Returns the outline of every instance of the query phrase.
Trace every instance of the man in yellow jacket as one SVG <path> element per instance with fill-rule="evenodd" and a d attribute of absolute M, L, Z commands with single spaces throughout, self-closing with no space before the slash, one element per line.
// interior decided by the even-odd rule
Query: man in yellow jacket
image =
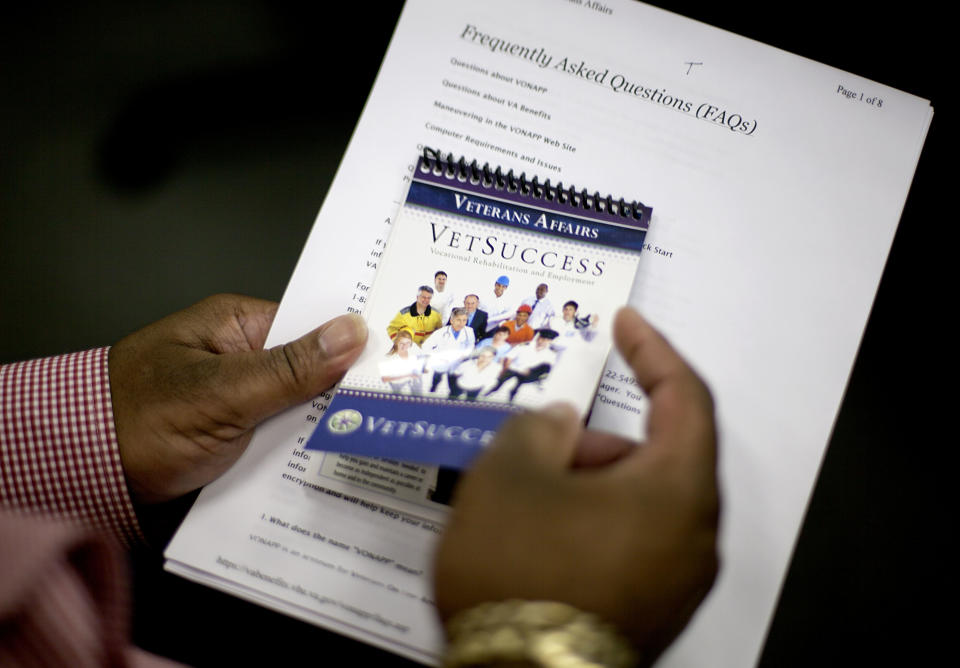
<path fill-rule="evenodd" d="M 406 328 L 412 332 L 414 342 L 419 345 L 434 331 L 442 327 L 442 317 L 439 311 L 431 308 L 430 304 L 434 291 L 431 287 L 424 285 L 419 287 L 416 300 L 413 304 L 400 310 L 387 327 L 387 332 L 391 339 L 395 338 L 398 331 Z"/>

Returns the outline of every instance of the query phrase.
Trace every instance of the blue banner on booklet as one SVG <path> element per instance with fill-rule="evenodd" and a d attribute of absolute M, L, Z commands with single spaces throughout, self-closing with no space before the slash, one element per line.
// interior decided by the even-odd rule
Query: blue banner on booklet
<path fill-rule="evenodd" d="M 410 397 L 340 389 L 336 396 L 336 405 L 326 412 L 323 422 L 325 430 L 322 437 L 325 449 L 410 461 L 423 461 L 425 451 L 431 453 L 431 463 L 462 469 L 491 441 L 503 420 L 515 411 L 514 407 L 461 401 L 421 401 Z"/>
<path fill-rule="evenodd" d="M 463 468 L 492 440 L 500 424 L 513 413 L 557 401 L 571 402 L 585 415 L 590 406 L 610 349 L 612 317 L 631 292 L 651 213 L 650 207 L 515 175 L 426 152 L 418 162 L 408 195 L 396 218 L 365 311 L 370 336 L 364 352 L 345 377 L 306 446 L 311 449 Z"/>

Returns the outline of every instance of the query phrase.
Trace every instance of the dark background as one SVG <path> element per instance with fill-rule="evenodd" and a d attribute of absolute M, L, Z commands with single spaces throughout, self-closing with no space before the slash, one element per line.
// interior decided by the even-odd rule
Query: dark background
<path fill-rule="evenodd" d="M 214 292 L 231 291 L 279 300 L 371 85 L 400 8 L 392 3 L 212 2 L 177 1 L 77 3 L 34 2 L 10 11 L 0 27 L 0 362 L 110 344 L 135 329 Z M 956 580 L 945 542 L 956 526 L 947 490 L 948 456 L 958 438 L 944 431 L 954 369 L 948 327 L 946 254 L 953 238 L 935 173 L 945 166 L 942 127 L 951 114 L 936 77 L 949 74 L 943 17 L 921 3 L 858 14 L 838 11 L 839 2 L 769 3 L 752 1 L 733 3 L 658 2 L 666 8 L 930 99 L 937 111 L 768 638 L 761 666 L 924 664 L 946 627 L 931 610 L 938 598 L 950 606 Z M 354 659 L 401 663 L 392 657 L 160 572 L 158 552 L 137 553 L 135 637 L 145 647 L 194 664 L 334 658 L 349 652 Z"/>

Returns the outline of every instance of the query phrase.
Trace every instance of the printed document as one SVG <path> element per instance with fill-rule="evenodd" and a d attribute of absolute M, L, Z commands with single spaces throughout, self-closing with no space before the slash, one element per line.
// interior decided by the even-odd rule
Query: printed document
<path fill-rule="evenodd" d="M 629 301 L 661 330 L 709 383 L 716 401 L 720 443 L 722 572 L 707 600 L 658 665 L 748 666 L 756 662 L 933 113 L 928 102 L 877 83 L 642 4 L 627 2 L 411 0 L 406 4 L 373 89 L 289 283 L 266 345 L 279 345 L 347 310 L 363 311 L 394 220 L 423 145 L 593 191 L 648 201 L 654 209 Z M 438 470 L 409 462 L 303 450 L 331 398 L 327 394 L 262 424 L 239 463 L 204 490 L 166 552 L 169 570 L 422 662 L 437 663 L 443 639 L 430 597 L 431 553 L 446 520 L 446 505 L 417 503 L 404 490 L 437 483 Z M 646 404 L 627 366 L 613 354 L 601 378 L 589 426 L 635 437 L 642 436 Z M 530 295 L 510 291 L 502 293 L 513 309 Z M 448 289 L 456 295 L 468 287 L 451 271 Z M 432 265 L 411 281 L 432 285 Z"/>

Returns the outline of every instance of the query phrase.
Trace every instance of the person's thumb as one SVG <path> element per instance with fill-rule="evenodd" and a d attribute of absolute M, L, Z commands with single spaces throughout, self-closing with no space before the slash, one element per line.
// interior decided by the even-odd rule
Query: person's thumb
<path fill-rule="evenodd" d="M 498 468 L 504 466 L 510 467 L 533 466 L 541 469 L 562 470 L 570 466 L 582 430 L 578 413 L 572 405 L 558 402 L 549 405 L 542 410 L 525 413 L 511 418 L 502 425 L 489 449 L 473 468 L 483 468 L 488 465 Z"/>
<path fill-rule="evenodd" d="M 296 340 L 267 350 L 224 356 L 222 373 L 225 384 L 226 399 L 242 421 L 256 423 L 293 405 L 305 402 L 333 386 L 360 355 L 367 340 L 367 326 L 359 315 L 346 314 L 335 318 Z"/>

